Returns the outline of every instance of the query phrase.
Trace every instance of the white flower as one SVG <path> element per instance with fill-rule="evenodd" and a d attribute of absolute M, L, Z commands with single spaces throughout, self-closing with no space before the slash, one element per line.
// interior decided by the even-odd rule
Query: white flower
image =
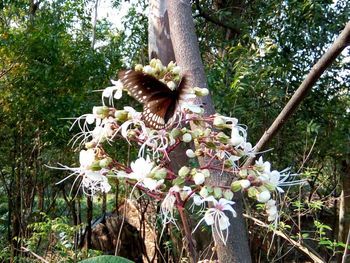
<path fill-rule="evenodd" d="M 176 85 L 174 81 L 170 81 L 166 83 L 169 88 L 169 89 L 174 90 L 175 90 L 177 86 Z"/>
<path fill-rule="evenodd" d="M 284 190 L 280 187 L 278 186 L 281 184 L 280 179 L 281 179 L 281 175 L 278 171 L 274 170 L 269 174 L 269 183 L 279 191 L 277 192 L 284 193 Z M 283 180 L 282 182 L 286 179 L 288 178 L 286 177 L 281 180 Z"/>
<path fill-rule="evenodd" d="M 164 180 L 164 179 L 157 180 L 151 177 L 151 173 L 154 166 L 154 163 L 150 161 L 149 157 L 148 156 L 145 160 L 142 156 L 135 161 L 130 164 L 132 171 L 127 177 L 127 178 L 135 180 L 142 185 L 152 191 L 157 189 L 159 186 L 163 184 Z"/>
<path fill-rule="evenodd" d="M 143 67 L 143 72 L 150 75 L 154 74 L 155 72 L 154 68 L 150 67 L 152 66 L 147 65 Z"/>
<path fill-rule="evenodd" d="M 146 177 L 148 178 L 144 178 L 142 182 L 145 187 L 152 191 L 156 190 L 158 187 L 164 183 L 164 179 L 157 180 L 152 178 Z"/>
<path fill-rule="evenodd" d="M 233 146 L 237 146 L 241 144 L 245 141 L 245 138 L 244 137 L 240 135 L 239 129 L 237 127 L 232 127 L 231 136 L 231 137 L 230 141 Z"/>
<path fill-rule="evenodd" d="M 239 180 L 241 187 L 244 189 L 248 188 L 251 184 L 251 182 L 249 180 L 245 179 L 241 180 Z"/>
<path fill-rule="evenodd" d="M 196 105 L 192 103 L 183 102 L 180 106 L 181 106 L 181 110 L 188 110 L 193 113 L 199 114 L 199 115 L 203 114 L 204 110 L 203 108 L 198 105 Z M 193 94 L 186 94 L 186 99 L 192 99 L 196 96 Z"/>
<path fill-rule="evenodd" d="M 228 237 L 228 228 L 230 225 L 229 219 L 223 211 L 227 211 L 231 212 L 233 217 L 238 216 L 232 206 L 235 202 L 227 200 L 222 197 L 218 202 L 213 196 L 209 196 L 202 201 L 212 202 L 213 206 L 206 211 L 204 216 L 198 223 L 193 232 L 198 228 L 199 224 L 203 221 L 205 221 L 207 225 L 211 226 L 213 231 L 215 231 L 225 245 Z M 226 229 L 226 235 L 223 234 Z"/>
<path fill-rule="evenodd" d="M 278 211 L 276 205 L 276 201 L 271 199 L 266 203 L 266 207 L 265 208 L 268 215 L 268 221 L 275 221 L 278 217 Z"/>
<path fill-rule="evenodd" d="M 192 158 L 196 157 L 196 156 L 193 150 L 191 149 L 187 149 L 186 152 L 187 157 Z"/>
<path fill-rule="evenodd" d="M 141 157 L 136 160 L 136 161 L 131 163 L 132 174 L 131 172 L 128 177 L 131 179 L 136 179 L 134 180 L 141 181 L 145 179 L 145 178 L 149 176 L 154 166 L 153 162 L 150 161 L 149 157 L 146 158 L 148 159 L 143 159 L 145 158 Z"/>
<path fill-rule="evenodd" d="M 258 201 L 262 203 L 266 203 L 269 199 L 270 201 L 271 196 L 270 192 L 267 190 L 265 190 L 258 194 L 257 198 L 257 202 Z"/>
<path fill-rule="evenodd" d="M 168 193 L 161 204 L 161 209 L 162 221 L 164 226 L 169 223 L 174 223 L 176 226 L 176 220 L 174 216 L 175 209 L 175 205 L 176 199 L 175 193 L 180 191 L 180 189 L 178 186 L 174 186 L 170 188 Z"/>
<path fill-rule="evenodd" d="M 171 70 L 174 75 L 179 75 L 181 70 L 182 69 L 178 66 L 176 66 Z"/>
<path fill-rule="evenodd" d="M 205 178 L 204 174 L 200 173 L 196 173 L 193 177 L 193 179 L 196 185 L 200 185 L 204 183 L 205 179 Z"/>
<path fill-rule="evenodd" d="M 110 191 L 111 187 L 108 181 L 107 177 L 101 174 L 101 171 L 94 171 L 86 170 L 83 175 L 82 183 L 83 189 L 85 194 L 89 195 L 93 195 L 97 192 L 101 192 L 106 193 Z M 87 189 L 88 191 L 84 190 Z"/>
<path fill-rule="evenodd" d="M 192 139 L 192 137 L 190 133 L 186 133 L 182 136 L 182 140 L 187 143 L 191 141 Z"/>
<path fill-rule="evenodd" d="M 80 167 L 82 168 L 86 168 L 90 166 L 95 160 L 95 154 L 93 149 L 90 149 L 86 150 L 81 150 L 79 156 Z"/>
<path fill-rule="evenodd" d="M 262 156 L 255 162 L 256 169 L 257 167 L 261 172 L 266 174 L 270 173 L 271 169 L 271 165 L 269 161 L 264 162 Z"/>
<path fill-rule="evenodd" d="M 112 105 L 113 105 L 113 98 L 116 99 L 120 99 L 122 96 L 123 85 L 121 81 L 119 80 L 117 81 L 111 80 L 112 86 L 110 86 L 104 89 L 102 93 L 102 97 L 105 98 L 109 98 L 109 104 Z M 104 100 L 102 99 L 103 104 L 104 104 Z M 113 95 L 114 92 L 114 97 Z"/>
<path fill-rule="evenodd" d="M 159 157 L 161 152 L 162 153 L 169 159 L 167 155 L 166 150 L 170 144 L 170 141 L 168 137 L 168 133 L 163 130 L 152 130 L 148 133 L 143 133 L 146 138 L 141 147 L 138 154 L 139 156 L 143 156 L 146 151 L 145 152 L 146 147 L 150 148 L 152 152 L 153 158 L 154 159 Z"/>

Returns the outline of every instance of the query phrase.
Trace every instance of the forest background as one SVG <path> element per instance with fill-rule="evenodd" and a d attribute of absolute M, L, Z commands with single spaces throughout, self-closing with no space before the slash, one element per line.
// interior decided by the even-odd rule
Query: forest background
<path fill-rule="evenodd" d="M 72 185 L 73 179 L 56 184 L 68 174 L 45 167 L 60 163 L 78 166 L 77 152 L 68 144 L 75 130 L 69 131 L 72 121 L 67 118 L 80 116 L 100 104 L 101 96 L 94 91 L 110 86 L 110 79 L 115 79 L 119 70 L 148 62 L 148 1 L 135 1 L 121 20 L 125 30 L 117 29 L 106 19 L 94 20 L 96 1 L 83 0 L 21 1 L 4 1 L 0 2 L 0 182 L 0 261 L 32 262 L 42 260 L 55 261 L 75 261 L 103 253 L 93 246 L 93 223 L 106 215 L 120 210 L 127 194 L 124 186 L 115 180 L 111 193 L 88 198 Z M 195 0 L 192 5 L 193 17 L 209 88 L 216 111 L 224 115 L 236 117 L 249 128 L 249 141 L 256 143 L 286 104 L 317 60 L 323 55 L 343 29 L 350 16 L 350 5 L 349 1 L 271 0 L 243 1 L 221 0 L 203 1 Z M 348 234 L 350 209 L 350 70 L 350 51 L 346 48 L 317 82 L 295 113 L 268 145 L 269 152 L 264 154 L 279 170 L 288 167 L 309 182 L 301 187 L 292 187 L 282 198 L 291 205 L 282 209 L 281 222 L 283 233 L 296 242 L 300 247 L 277 235 L 274 239 L 268 228 L 256 225 L 254 220 L 246 219 L 251 254 L 254 262 L 287 262 L 292 259 L 304 263 L 309 258 L 302 247 L 326 261 L 337 260 L 341 262 Z M 181 239 L 174 229 L 168 229 L 169 235 L 161 240 L 156 254 L 168 262 L 181 259 Z M 125 142 L 115 145 L 115 156 L 127 163 L 133 152 Z M 248 211 L 249 217 L 265 221 L 258 210 Z M 112 1 L 116 14 L 125 1 Z M 123 98 L 123 103 L 138 107 L 132 99 Z M 255 205 L 247 202 L 246 207 Z"/>

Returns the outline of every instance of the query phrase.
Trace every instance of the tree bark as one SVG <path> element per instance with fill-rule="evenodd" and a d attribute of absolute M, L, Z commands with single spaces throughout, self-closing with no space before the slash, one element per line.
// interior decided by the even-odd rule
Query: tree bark
<path fill-rule="evenodd" d="M 338 242 L 343 242 L 344 244 L 347 242 L 347 238 L 349 234 L 350 222 L 350 152 L 347 159 L 348 160 L 343 160 L 342 163 L 341 180 L 342 190 L 340 198 L 339 213 L 338 239 Z M 346 259 L 347 250 L 345 250 L 344 252 L 344 256 Z M 338 259 L 338 262 L 341 262 L 341 255 Z"/>
<path fill-rule="evenodd" d="M 192 86 L 198 86 L 203 88 L 207 88 L 207 81 L 202 62 L 192 16 L 192 12 L 190 0 L 184 0 L 180 1 L 176 0 L 168 0 L 168 4 L 170 31 L 176 59 L 177 63 L 182 69 L 184 74 L 188 75 Z M 241 197 L 237 196 L 234 208 L 238 214 L 237 218 L 230 217 L 230 221 L 231 225 L 229 229 L 230 236 L 226 246 L 216 237 L 214 232 L 214 237 L 217 242 L 216 246 L 218 257 L 220 262 L 232 262 L 247 263 L 251 262 L 251 258 L 248 243 L 245 224 L 242 215 Z M 194 102 L 204 104 L 205 115 L 210 115 L 215 113 L 215 111 L 210 96 L 207 96 Z"/>
<path fill-rule="evenodd" d="M 86 229 L 87 247 L 88 249 L 91 248 L 92 228 L 93 210 L 93 197 L 91 196 L 87 196 L 87 225 Z"/>
<path fill-rule="evenodd" d="M 148 33 L 149 33 L 148 37 L 149 59 L 156 58 L 160 59 L 165 66 L 171 61 L 175 61 L 175 57 L 171 40 L 170 35 L 168 15 L 167 6 L 167 0 L 150 0 L 149 3 L 150 12 L 149 14 Z"/>

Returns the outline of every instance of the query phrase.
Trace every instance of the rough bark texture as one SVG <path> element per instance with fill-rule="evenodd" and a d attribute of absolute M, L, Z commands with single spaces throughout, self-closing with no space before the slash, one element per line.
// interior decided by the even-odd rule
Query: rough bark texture
<path fill-rule="evenodd" d="M 347 159 L 348 160 L 343 160 L 342 165 L 342 179 L 341 177 L 342 190 L 340 198 L 339 215 L 338 238 L 338 242 L 343 242 L 344 244 L 348 241 L 347 240 L 349 234 L 350 222 L 350 153 Z M 345 256 L 348 253 L 344 252 Z M 337 261 L 341 263 L 341 260 Z"/>
<path fill-rule="evenodd" d="M 311 70 L 294 94 L 290 100 L 269 128 L 264 134 L 259 141 L 255 147 L 255 150 L 258 152 L 262 150 L 275 135 L 289 118 L 296 110 L 299 105 L 320 77 L 325 70 L 331 65 L 338 56 L 350 43 L 350 22 L 348 22 L 345 27 L 343 31 L 328 50 L 312 68 Z M 250 159 L 247 164 L 248 165 L 252 163 L 254 159 Z"/>
<path fill-rule="evenodd" d="M 168 6 L 170 29 L 171 37 L 174 49 L 176 61 L 183 71 L 186 74 L 190 77 L 192 86 L 198 86 L 203 88 L 207 88 L 207 82 L 202 62 L 192 17 L 192 12 L 190 0 L 168 0 Z M 218 242 L 216 247 L 218 254 L 219 262 L 238 262 L 240 263 L 251 262 L 251 260 L 246 231 L 246 227 L 242 215 L 241 197 L 237 197 L 234 209 L 237 211 L 238 217 L 233 219 L 231 215 L 230 217 L 231 227 L 229 228 L 230 234 L 226 247 L 222 242 Z M 203 103 L 206 116 L 216 113 L 215 112 L 210 96 L 208 96 L 195 103 Z M 219 240 L 218 237 L 214 235 L 215 240 Z"/>
<path fill-rule="evenodd" d="M 149 3 L 150 12 L 149 16 L 148 31 L 149 35 L 148 39 L 149 57 L 150 59 L 155 58 L 159 58 L 165 66 L 171 61 L 175 61 L 175 57 L 172 44 L 170 37 L 169 26 L 168 14 L 167 9 L 167 0 L 150 0 Z"/>

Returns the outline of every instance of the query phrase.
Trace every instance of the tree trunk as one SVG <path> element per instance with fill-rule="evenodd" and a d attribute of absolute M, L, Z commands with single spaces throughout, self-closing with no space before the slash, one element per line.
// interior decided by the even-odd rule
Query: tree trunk
<path fill-rule="evenodd" d="M 341 170 L 342 175 L 341 178 L 342 190 L 340 198 L 339 215 L 338 238 L 338 242 L 343 242 L 344 244 L 346 243 L 349 230 L 350 226 L 350 155 L 348 159 L 349 160 L 343 160 L 342 165 L 342 172 Z M 341 255 L 339 258 L 339 263 L 341 260 Z"/>
<path fill-rule="evenodd" d="M 91 248 L 91 244 L 92 230 L 92 226 L 93 210 L 93 200 L 92 196 L 87 196 L 87 220 L 86 235 L 87 249 Z"/>
<path fill-rule="evenodd" d="M 203 88 L 207 88 L 207 82 L 201 58 L 192 17 L 192 12 L 190 0 L 185 0 L 181 1 L 175 0 L 168 0 L 168 4 L 170 31 L 176 59 L 177 63 L 181 66 L 183 72 L 189 76 L 192 86 L 198 86 Z M 228 240 L 226 246 L 216 237 L 214 236 L 215 240 L 218 241 L 216 245 L 218 256 L 220 262 L 238 262 L 240 263 L 251 262 L 251 260 L 245 224 L 242 215 L 241 197 L 239 195 L 235 201 L 236 203 L 234 207 L 238 215 L 236 219 L 229 215 L 231 224 L 229 229 L 230 235 Z M 207 96 L 196 103 L 203 103 L 206 116 L 216 113 L 215 112 L 210 96 Z"/>
<path fill-rule="evenodd" d="M 161 60 L 164 65 L 166 65 L 171 61 L 175 61 L 175 57 L 171 40 L 170 35 L 168 15 L 167 6 L 167 0 L 150 0 L 149 5 L 150 11 L 149 16 L 148 31 L 149 35 L 148 39 L 149 57 L 150 59 L 157 58 Z"/>

